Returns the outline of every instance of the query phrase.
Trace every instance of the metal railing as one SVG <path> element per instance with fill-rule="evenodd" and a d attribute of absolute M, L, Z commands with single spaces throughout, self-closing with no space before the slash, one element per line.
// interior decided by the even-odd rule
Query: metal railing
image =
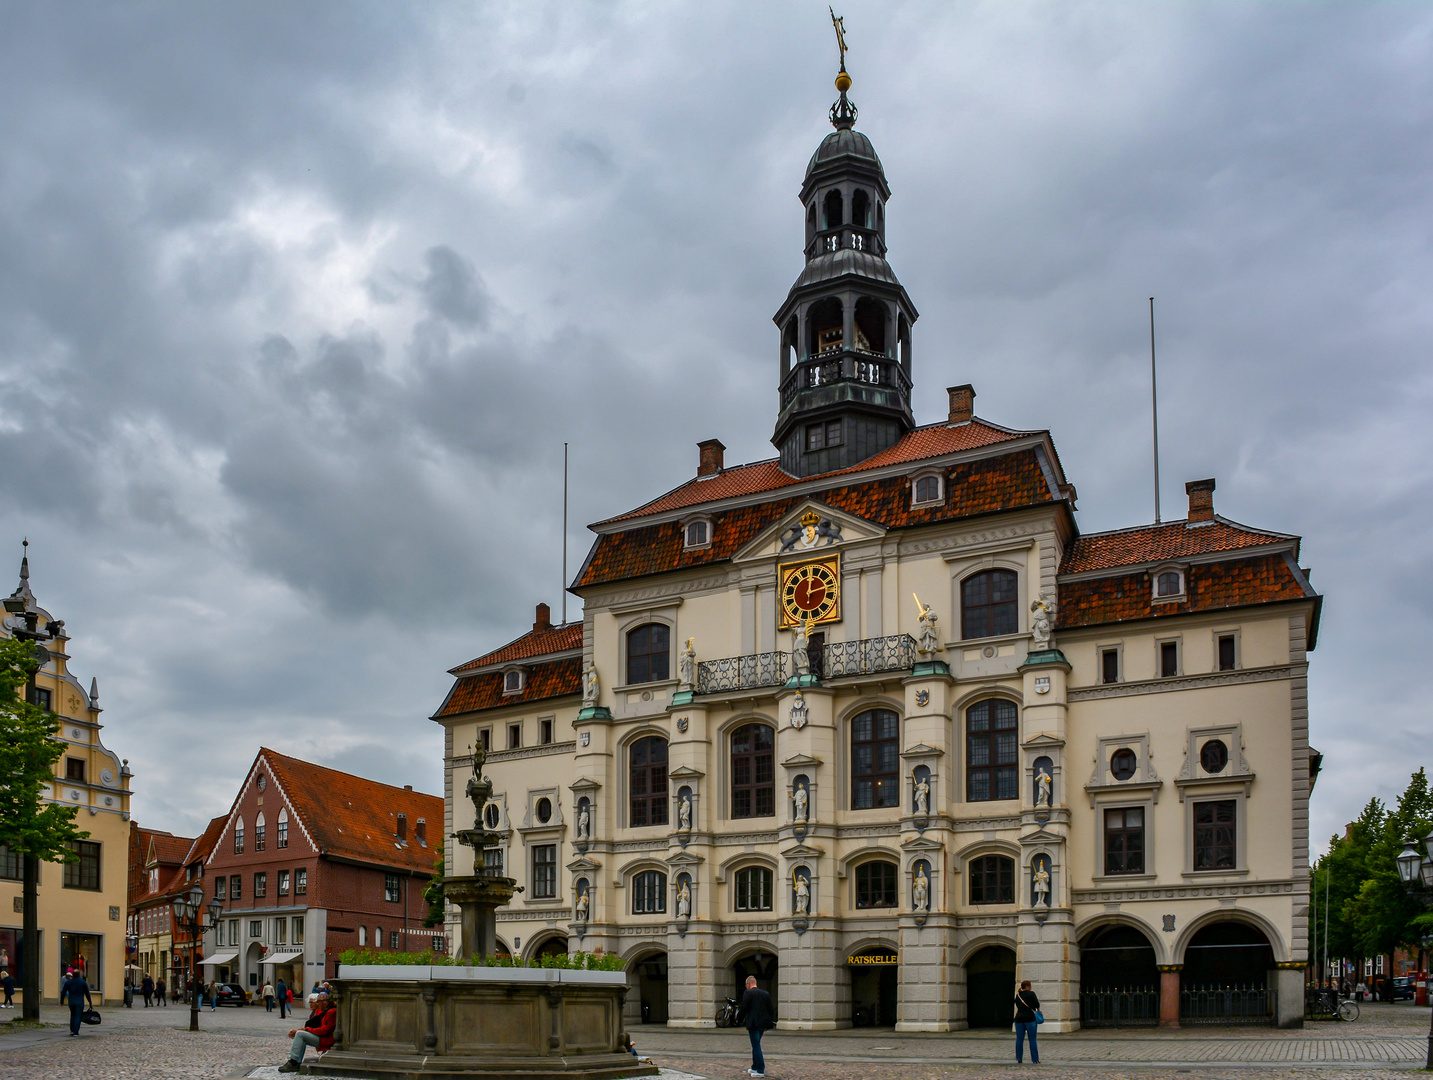
<path fill-rule="evenodd" d="M 701 662 L 697 666 L 696 693 L 703 694 L 783 685 L 787 679 L 791 658 L 787 651 L 761 653 Z"/>
<path fill-rule="evenodd" d="M 910 635 L 901 634 L 877 638 L 825 644 L 821 667 L 824 678 L 869 674 L 914 668 L 916 643 Z"/>
<path fill-rule="evenodd" d="M 888 353 L 865 349 L 857 350 L 838 345 L 820 353 L 809 356 L 797 363 L 780 388 L 782 407 L 788 405 L 799 391 L 833 384 L 839 382 L 858 382 L 869 386 L 884 387 L 896 390 L 910 390 L 910 381 L 898 359 Z"/>
<path fill-rule="evenodd" d="M 916 641 L 909 635 L 902 634 L 847 642 L 828 643 L 810 652 L 810 672 L 818 678 L 838 678 L 912 669 L 915 663 Z M 782 686 L 794 671 L 791 652 L 777 651 L 700 662 L 697 666 L 696 693 L 704 694 Z"/>
<path fill-rule="evenodd" d="M 1139 988 L 1100 988 L 1082 989 L 1080 995 L 1082 1027 L 1116 1027 L 1157 1026 L 1160 1012 L 1158 987 Z"/>
<path fill-rule="evenodd" d="M 1276 1011 L 1276 992 L 1265 985 L 1254 983 L 1182 987 L 1180 995 L 1180 1024 L 1265 1025 L 1274 1023 Z"/>

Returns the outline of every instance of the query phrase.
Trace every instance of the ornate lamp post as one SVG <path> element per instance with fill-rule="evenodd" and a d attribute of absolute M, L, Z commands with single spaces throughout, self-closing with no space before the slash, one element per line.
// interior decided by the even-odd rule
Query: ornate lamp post
<path fill-rule="evenodd" d="M 175 896 L 171 902 L 175 925 L 186 929 L 189 934 L 191 949 L 190 1031 L 199 1032 L 198 1018 L 199 1014 L 200 980 L 198 969 L 199 952 L 203 933 L 217 926 L 223 905 L 216 900 L 207 906 L 208 919 L 205 921 L 204 888 L 197 882 L 192 888 Z"/>
<path fill-rule="evenodd" d="M 1410 839 L 1395 860 L 1401 882 L 1409 892 L 1418 895 L 1425 905 L 1431 906 L 1429 891 L 1433 889 L 1433 830 L 1423 840 L 1423 852 L 1419 851 L 1417 844 Z M 1433 1070 L 1433 1017 L 1430 1017 L 1430 1027 L 1425 1068 Z"/>

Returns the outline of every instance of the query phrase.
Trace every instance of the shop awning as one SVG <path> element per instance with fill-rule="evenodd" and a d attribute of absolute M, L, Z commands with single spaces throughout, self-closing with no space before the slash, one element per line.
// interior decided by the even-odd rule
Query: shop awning
<path fill-rule="evenodd" d="M 202 958 L 199 962 L 202 965 L 210 965 L 227 964 L 232 962 L 240 955 L 236 949 L 232 951 L 218 952 Z"/>
<path fill-rule="evenodd" d="M 261 965 L 288 963 L 303 956 L 303 951 L 290 951 L 288 952 L 278 952 L 261 959 Z"/>

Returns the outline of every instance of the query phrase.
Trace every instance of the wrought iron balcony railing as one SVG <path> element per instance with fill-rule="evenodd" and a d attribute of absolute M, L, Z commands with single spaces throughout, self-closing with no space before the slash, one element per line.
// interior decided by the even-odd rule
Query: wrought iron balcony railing
<path fill-rule="evenodd" d="M 914 668 L 917 642 L 909 635 L 901 634 L 883 637 L 825 644 L 821 667 L 822 678 L 830 678 L 869 674 Z"/>
<path fill-rule="evenodd" d="M 838 678 L 912 669 L 915 663 L 916 643 L 910 635 L 902 634 L 854 641 L 829 643 L 810 650 L 810 673 L 821 679 Z M 778 651 L 700 662 L 697 667 L 696 693 L 704 694 L 778 686 L 783 685 L 794 671 L 790 652 Z"/>
<path fill-rule="evenodd" d="M 696 692 L 700 694 L 782 685 L 787 679 L 791 661 L 789 652 L 768 652 L 702 662 L 697 666 Z"/>

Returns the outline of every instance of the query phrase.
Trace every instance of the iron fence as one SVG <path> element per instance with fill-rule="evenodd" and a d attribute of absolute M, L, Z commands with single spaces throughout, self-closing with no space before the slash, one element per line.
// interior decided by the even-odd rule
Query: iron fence
<path fill-rule="evenodd" d="M 1182 987 L 1180 997 L 1180 1024 L 1262 1025 L 1274 1024 L 1276 1011 L 1276 993 L 1266 985 L 1256 983 L 1238 984 L 1191 985 Z"/>
<path fill-rule="evenodd" d="M 910 635 L 902 634 L 885 637 L 825 644 L 822 665 L 823 677 L 832 678 L 914 668 L 916 643 Z"/>
<path fill-rule="evenodd" d="M 783 650 L 701 662 L 697 667 L 696 693 L 703 694 L 781 685 L 787 680 L 791 654 Z"/>
<path fill-rule="evenodd" d="M 1081 989 L 1081 1027 L 1113 1027 L 1158 1026 L 1160 992 L 1157 987 L 1127 988 L 1101 988 Z"/>

